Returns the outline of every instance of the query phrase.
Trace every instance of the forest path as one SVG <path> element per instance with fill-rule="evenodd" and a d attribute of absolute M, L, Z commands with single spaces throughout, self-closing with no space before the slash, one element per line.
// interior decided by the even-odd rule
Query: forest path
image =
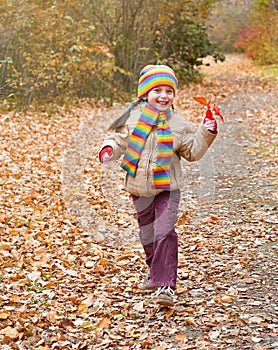
<path fill-rule="evenodd" d="M 278 90 L 277 83 L 266 80 L 253 62 L 242 56 L 228 55 L 225 62 L 216 64 L 209 60 L 210 65 L 202 68 L 205 77 L 202 82 L 180 88 L 175 107 L 186 118 L 197 124 L 202 121 L 204 110 L 192 97 L 203 96 L 220 106 L 226 123 L 218 122 L 219 133 L 209 152 L 201 161 L 190 164 L 182 162 L 185 177 L 177 229 L 179 236 L 179 263 L 176 305 L 171 309 L 159 309 L 149 294 L 145 294 L 141 287 L 146 271 L 143 252 L 138 240 L 135 213 L 129 197 L 122 189 L 124 173 L 120 172 L 118 162 L 109 168 L 101 167 L 98 158 L 98 152 L 108 126 L 126 107 L 105 108 L 82 100 L 80 106 L 63 106 L 54 114 L 30 109 L 27 113 L 11 111 L 0 114 L 1 139 L 0 186 L 0 228 L 1 232 L 0 253 L 0 350 L 96 349 L 215 350 L 272 350 L 278 348 L 277 268 L 278 264 L 277 247 L 277 102 Z"/>
<path fill-rule="evenodd" d="M 250 61 L 243 56 L 227 56 L 226 62 L 216 64 L 210 61 L 210 66 L 204 67 L 203 71 L 206 75 L 202 88 L 205 92 L 206 87 L 221 100 L 221 110 L 226 120 L 225 124 L 219 123 L 219 135 L 201 166 L 197 164 L 194 168 L 191 185 L 196 181 L 195 191 L 200 187 L 200 176 L 203 181 L 203 191 L 199 191 L 199 198 L 195 207 L 200 213 L 195 220 L 191 221 L 189 232 L 203 233 L 198 237 L 202 245 L 206 245 L 209 258 L 199 257 L 202 262 L 203 273 L 214 281 L 223 278 L 227 285 L 237 290 L 238 307 L 242 310 L 241 320 L 249 325 L 242 329 L 234 340 L 234 344 L 227 345 L 227 349 L 271 349 L 278 348 L 277 332 L 268 331 L 262 327 L 263 321 L 271 320 L 277 324 L 278 306 L 278 267 L 277 243 L 278 225 L 277 186 L 278 182 L 277 171 L 277 155 L 278 87 L 276 83 L 269 83 L 264 80 Z M 217 276 L 210 267 L 218 262 L 223 271 Z M 213 181 L 203 180 L 209 176 Z M 219 344 L 217 350 L 225 347 Z M 225 340 L 229 343 L 229 335 Z"/>
<path fill-rule="evenodd" d="M 277 347 L 277 280 L 278 276 L 277 235 L 277 151 L 277 84 L 263 79 L 257 67 L 246 57 L 229 55 L 224 63 L 209 60 L 209 65 L 201 68 L 205 77 L 201 84 L 192 84 L 180 90 L 176 102 L 176 109 L 195 124 L 203 119 L 195 116 L 204 113 L 192 96 L 203 96 L 220 106 L 226 123 L 218 121 L 219 135 L 210 150 L 203 159 L 195 163 L 183 162 L 185 180 L 180 208 L 180 216 L 177 226 L 180 242 L 178 296 L 178 303 L 173 317 L 167 321 L 167 314 L 148 307 L 151 300 L 148 296 L 142 305 L 141 296 L 135 293 L 133 303 L 137 300 L 142 312 L 147 311 L 148 315 L 137 315 L 141 330 L 145 328 L 154 344 L 162 344 L 160 349 L 170 349 L 172 345 L 182 349 L 227 349 L 231 350 L 248 349 L 273 349 Z M 96 218 L 88 231 L 89 236 L 94 231 L 94 237 L 100 237 L 109 247 L 118 246 L 134 252 L 136 267 L 132 261 L 118 278 L 123 291 L 128 289 L 124 281 L 131 275 L 140 284 L 145 272 L 143 256 L 137 236 L 137 225 L 132 204 L 126 193 L 122 191 L 123 173 L 119 175 L 119 163 L 109 168 L 102 168 L 96 179 L 99 183 L 104 201 L 92 216 Z M 100 123 L 98 130 L 103 130 L 122 111 L 121 107 L 104 112 L 90 124 L 95 131 L 96 123 Z M 159 333 L 163 327 L 176 329 L 175 337 Z M 95 181 L 88 191 L 93 205 L 95 196 Z M 187 340 L 180 348 L 177 334 L 183 334 Z M 130 296 L 128 291 L 122 303 L 126 303 Z M 94 159 L 91 164 L 94 168 Z"/>

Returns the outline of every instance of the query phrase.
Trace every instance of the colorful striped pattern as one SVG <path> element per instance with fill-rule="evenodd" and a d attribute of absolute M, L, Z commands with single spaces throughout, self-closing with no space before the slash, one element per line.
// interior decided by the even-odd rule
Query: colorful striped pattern
<path fill-rule="evenodd" d="M 169 127 L 168 120 L 172 115 L 173 111 L 172 108 L 167 110 L 166 112 L 160 112 L 154 109 L 148 104 L 145 102 L 141 104 L 141 115 L 130 137 L 123 160 L 121 166 L 130 176 L 135 176 L 140 157 L 146 141 L 154 125 L 157 124 L 157 156 L 156 163 L 153 170 L 153 174 L 152 185 L 156 188 L 170 189 L 170 171 L 173 148 L 173 140 L 171 131 Z"/>
<path fill-rule="evenodd" d="M 157 139 L 157 149 L 158 149 L 156 162 L 154 166 L 152 183 L 155 188 L 170 189 L 170 174 L 171 162 L 173 150 L 173 139 L 171 131 L 168 125 L 168 116 L 166 117 L 160 114 L 158 122 Z"/>
<path fill-rule="evenodd" d="M 138 98 L 145 96 L 151 90 L 156 87 L 161 86 L 168 86 L 172 88 L 175 94 L 178 87 L 178 81 L 173 70 L 169 67 L 165 65 L 148 65 L 144 67 L 140 73 L 140 76 L 138 84 Z"/>

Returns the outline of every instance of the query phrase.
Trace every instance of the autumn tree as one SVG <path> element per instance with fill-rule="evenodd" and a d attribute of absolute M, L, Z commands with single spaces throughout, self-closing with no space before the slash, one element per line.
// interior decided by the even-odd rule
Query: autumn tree
<path fill-rule="evenodd" d="M 155 44 L 157 55 L 161 61 L 173 66 L 177 74 L 179 81 L 184 82 L 195 77 L 197 72 L 196 67 L 202 65 L 202 58 L 211 55 L 214 59 L 223 61 L 224 57 L 220 52 L 216 44 L 212 42 L 208 34 L 208 28 L 207 21 L 212 5 L 217 1 L 201 1 L 199 2 L 184 0 L 182 1 L 168 1 L 164 3 L 164 7 L 159 19 L 157 27 Z M 171 7 L 171 12 L 166 10 Z"/>
<path fill-rule="evenodd" d="M 40 99 L 49 96 L 56 97 L 63 94 L 65 99 L 74 96 L 90 96 L 94 88 L 98 91 L 98 81 L 110 76 L 114 68 L 114 58 L 110 53 L 107 45 L 92 40 L 90 22 L 80 16 L 79 11 L 75 11 L 76 2 L 58 2 L 51 7 L 48 0 L 38 4 L 32 0 L 28 1 L 19 1 L 18 8 L 13 6 L 7 7 L 4 15 L 6 26 L 4 27 L 1 51 L 4 56 L 2 60 L 1 81 L 12 81 L 16 90 L 20 97 L 25 96 L 28 103 L 33 96 Z M 70 15 L 75 12 L 75 19 Z M 8 23 L 13 23 L 9 30 Z"/>
<path fill-rule="evenodd" d="M 278 25 L 278 5 L 276 0 L 254 0 L 252 4 L 252 8 L 245 24 L 239 34 L 239 38 L 235 46 L 244 50 L 248 55 L 261 64 L 274 64 L 278 62 L 278 43 L 277 39 Z"/>
<path fill-rule="evenodd" d="M 234 51 L 244 52 L 250 57 L 261 64 L 276 64 L 278 59 L 277 54 L 278 50 L 277 43 L 278 19 L 278 0 L 228 0 L 226 1 L 220 1 L 215 7 L 212 12 L 211 21 L 215 25 L 209 30 L 210 34 L 217 44 L 219 48 L 225 52 L 236 52 Z"/>

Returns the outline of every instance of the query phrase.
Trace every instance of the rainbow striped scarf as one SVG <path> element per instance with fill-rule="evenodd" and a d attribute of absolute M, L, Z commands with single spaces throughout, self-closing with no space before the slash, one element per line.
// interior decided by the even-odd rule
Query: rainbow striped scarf
<path fill-rule="evenodd" d="M 130 176 L 135 176 L 140 157 L 146 141 L 154 125 L 157 125 L 157 156 L 153 171 L 152 185 L 156 188 L 163 189 L 170 189 L 170 171 L 173 148 L 173 140 L 172 133 L 169 127 L 168 121 L 173 113 L 173 109 L 171 108 L 164 112 L 160 112 L 145 102 L 141 104 L 141 115 L 130 137 L 121 166 Z"/>

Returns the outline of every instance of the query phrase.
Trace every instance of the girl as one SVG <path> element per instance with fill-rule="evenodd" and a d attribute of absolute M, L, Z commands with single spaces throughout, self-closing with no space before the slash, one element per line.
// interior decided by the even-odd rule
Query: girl
<path fill-rule="evenodd" d="M 163 65 L 148 65 L 141 70 L 138 86 L 138 101 L 131 105 L 128 111 L 109 127 L 116 131 L 105 140 L 99 154 L 100 162 L 113 161 L 124 155 L 121 166 L 126 172 L 124 189 L 130 193 L 137 213 L 140 240 L 143 246 L 149 271 L 148 280 L 144 289 L 157 290 L 154 296 L 157 303 L 168 308 L 174 305 L 174 294 L 176 286 L 178 262 L 178 238 L 175 229 L 180 198 L 180 190 L 183 185 L 182 173 L 180 163 L 181 156 L 190 162 L 199 160 L 211 145 L 217 134 L 217 124 L 215 119 L 204 118 L 198 129 L 175 112 L 173 105 L 178 86 L 178 82 L 174 72 L 170 67 Z M 140 109 L 132 110 L 140 103 Z"/>

